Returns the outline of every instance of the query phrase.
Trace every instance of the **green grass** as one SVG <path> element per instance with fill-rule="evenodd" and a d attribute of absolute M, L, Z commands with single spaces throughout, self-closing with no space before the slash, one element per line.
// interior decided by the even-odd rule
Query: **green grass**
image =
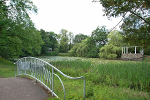
<path fill-rule="evenodd" d="M 85 76 L 87 82 L 86 83 L 86 98 L 90 100 L 141 100 L 150 100 L 150 73 L 150 64 L 149 62 L 145 62 L 125 61 L 109 60 L 91 59 L 87 59 L 85 60 L 81 60 L 61 61 L 54 61 L 50 63 L 55 66 L 60 70 L 67 75 L 75 77 L 84 76 Z M 72 82 L 72 80 L 66 79 L 62 77 L 61 78 L 66 85 L 65 85 L 65 89 L 68 90 L 66 96 L 67 99 L 73 99 L 78 100 L 82 98 L 83 100 L 83 81 L 79 80 L 76 80 Z M 55 90 L 56 94 L 59 94 L 59 98 L 63 98 L 63 94 L 62 87 L 58 79 L 55 84 L 56 85 Z"/>
<path fill-rule="evenodd" d="M 59 53 L 58 56 L 69 56 L 68 53 Z"/>
<path fill-rule="evenodd" d="M 150 65 L 149 60 L 143 61 L 145 62 L 125 61 L 110 60 L 90 59 L 85 59 L 81 58 L 83 59 L 78 59 L 67 61 L 69 60 L 63 60 L 59 61 L 58 58 L 55 62 L 55 60 L 50 60 L 50 63 L 55 66 L 60 70 L 67 75 L 74 77 L 84 76 L 86 79 L 86 99 L 89 100 L 150 100 Z M 66 96 L 66 100 L 83 100 L 83 81 L 82 79 L 78 80 L 72 80 L 65 78 L 57 72 L 55 70 L 55 73 L 59 75 L 63 82 L 65 87 Z M 15 71 L 16 65 L 15 65 L 11 62 L 4 59 L 0 58 L 0 76 L 1 78 L 14 77 L 15 75 Z M 54 92 L 61 98 L 59 99 L 63 99 L 63 89 L 61 84 L 57 77 L 55 75 L 54 80 Z M 49 98 L 49 100 L 58 100 L 58 98 Z"/>
<path fill-rule="evenodd" d="M 0 77 L 2 78 L 15 77 L 15 71 L 16 65 L 15 65 L 11 62 L 4 59 L 0 57 Z"/>

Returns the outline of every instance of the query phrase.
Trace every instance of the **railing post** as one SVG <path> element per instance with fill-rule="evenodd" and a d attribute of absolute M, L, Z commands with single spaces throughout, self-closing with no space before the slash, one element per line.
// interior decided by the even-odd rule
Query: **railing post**
<path fill-rule="evenodd" d="M 84 77 L 84 90 L 83 91 L 84 95 L 83 93 L 84 97 L 84 100 L 85 100 L 85 93 L 86 83 L 86 79 Z"/>
<path fill-rule="evenodd" d="M 35 57 L 35 76 L 37 79 L 37 62 Z M 37 80 L 34 81 L 37 83 Z"/>
<path fill-rule="evenodd" d="M 26 57 L 25 59 L 25 66 L 24 64 L 25 70 L 25 78 L 26 76 L 26 64 L 27 66 L 26 61 Z"/>
<path fill-rule="evenodd" d="M 16 76 L 16 70 L 17 70 L 15 66 L 15 78 Z M 18 65 L 17 64 L 17 66 L 18 66 Z"/>
<path fill-rule="evenodd" d="M 32 73 L 33 69 L 33 66 L 32 59 L 31 57 L 31 62 L 30 66 L 31 70 L 30 68 L 31 73 L 30 71 L 31 75 L 33 75 L 33 71 Z"/>
<path fill-rule="evenodd" d="M 54 68 L 52 66 L 52 95 L 53 97 L 54 87 Z"/>

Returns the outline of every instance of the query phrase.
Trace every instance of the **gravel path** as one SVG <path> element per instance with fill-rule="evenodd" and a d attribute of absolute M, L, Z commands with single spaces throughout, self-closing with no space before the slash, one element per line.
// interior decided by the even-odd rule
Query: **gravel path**
<path fill-rule="evenodd" d="M 20 77 L 14 77 L 12 78 L 0 78 L 0 100 L 43 100 L 47 98 L 48 98 L 48 94 L 43 90 L 41 86 L 37 85 L 34 80 L 29 79 Z"/>

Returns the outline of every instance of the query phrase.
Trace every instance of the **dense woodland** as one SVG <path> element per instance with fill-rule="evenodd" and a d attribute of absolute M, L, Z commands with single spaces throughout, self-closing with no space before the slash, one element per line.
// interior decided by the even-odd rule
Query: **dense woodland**
<path fill-rule="evenodd" d="M 59 54 L 57 53 L 67 53 L 71 56 L 84 57 L 88 57 L 107 58 L 112 59 L 117 58 L 121 56 L 121 46 L 130 46 L 134 45 L 139 46 L 143 46 L 145 50 L 144 54 L 149 55 L 150 53 L 150 1 L 148 0 L 100 0 L 100 3 L 103 7 L 104 15 L 109 18 L 122 16 L 122 20 L 123 22 L 120 28 L 122 31 L 113 30 L 109 30 L 104 26 L 99 26 L 94 29 L 90 36 L 84 35 L 87 33 L 81 34 L 83 33 L 75 33 L 76 35 L 72 32 L 68 32 L 67 29 L 60 29 L 60 33 L 54 33 L 53 31 L 47 32 L 43 29 L 39 30 L 36 29 L 34 24 L 30 18 L 28 13 L 37 13 L 38 9 L 30 0 L 1 0 L 0 3 L 0 56 L 4 58 L 18 57 L 29 56 L 50 55 L 54 56 Z"/>

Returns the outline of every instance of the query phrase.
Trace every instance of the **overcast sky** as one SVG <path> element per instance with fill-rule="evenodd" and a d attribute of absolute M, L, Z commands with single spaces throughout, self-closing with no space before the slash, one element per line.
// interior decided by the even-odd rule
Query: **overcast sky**
<path fill-rule="evenodd" d="M 38 13 L 37 15 L 33 14 L 32 13 L 31 18 L 35 24 L 36 28 L 40 30 L 40 29 L 44 29 L 44 30 L 49 32 L 52 31 L 56 33 L 58 35 L 61 29 L 66 29 L 70 32 L 72 32 L 75 34 L 83 33 L 83 34 L 87 35 L 91 35 L 92 31 L 96 29 L 98 27 L 96 26 L 101 26 L 105 25 L 108 30 L 109 28 L 109 30 L 115 26 L 121 19 L 122 18 L 112 18 L 110 21 L 105 15 L 105 17 L 103 16 L 104 12 L 102 11 L 102 7 L 100 3 L 99 2 L 95 3 L 92 2 L 92 0 L 32 0 L 35 5 L 36 5 L 38 9 Z M 116 28 L 119 29 L 119 28 L 120 27 Z"/>

